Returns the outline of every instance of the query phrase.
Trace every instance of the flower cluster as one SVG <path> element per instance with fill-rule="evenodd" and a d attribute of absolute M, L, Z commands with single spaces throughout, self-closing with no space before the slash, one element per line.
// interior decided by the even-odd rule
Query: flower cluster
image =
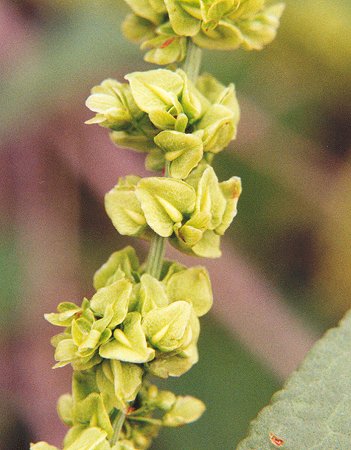
<path fill-rule="evenodd" d="M 169 391 L 158 392 L 157 387 L 143 383 L 143 377 L 148 373 L 163 378 L 183 375 L 198 359 L 197 343 L 200 329 L 198 317 L 206 314 L 212 305 L 212 289 L 207 271 L 202 267 L 187 268 L 179 263 L 164 261 L 160 280 L 150 276 L 140 264 L 133 248 L 127 247 L 112 254 L 108 260 L 94 275 L 94 285 L 96 292 L 90 300 L 84 299 L 81 306 L 68 302 L 59 303 L 57 313 L 45 314 L 46 320 L 57 326 L 64 327 L 64 331 L 52 339 L 55 350 L 56 367 L 61 367 L 70 363 L 74 370 L 72 394 L 61 396 L 58 405 L 59 415 L 65 424 L 72 427 L 65 439 L 65 449 L 82 449 L 84 442 L 100 444 L 101 449 L 141 449 L 148 448 L 151 438 L 156 435 L 161 426 L 179 426 L 197 419 L 204 411 L 204 403 L 192 397 L 177 397 Z M 127 415 L 127 420 L 121 430 L 121 442 L 110 448 L 108 441 L 113 435 L 113 419 L 117 411 L 122 411 Z M 152 419 L 155 409 L 163 412 L 162 419 Z M 49 448 L 40 443 L 32 449 Z M 127 426 L 130 421 L 134 426 Z M 131 407 L 131 403 L 139 405 Z"/>
<path fill-rule="evenodd" d="M 84 299 L 81 306 L 66 302 L 58 304 L 58 313 L 46 314 L 46 319 L 54 325 L 65 327 L 64 331 L 53 338 L 52 342 L 56 349 L 55 353 L 56 367 L 61 367 L 70 363 L 74 370 L 88 370 L 105 360 L 120 361 L 140 384 L 144 370 L 163 378 L 182 375 L 198 360 L 197 343 L 199 332 L 199 317 L 207 313 L 212 305 L 212 292 L 209 277 L 205 268 L 201 267 L 187 268 L 177 263 L 165 262 L 161 281 L 146 273 L 139 263 L 133 247 L 128 247 L 112 254 L 109 259 L 95 275 L 94 282 L 96 292 L 90 300 Z M 193 289 L 188 290 L 189 283 Z"/>
<path fill-rule="evenodd" d="M 178 396 L 168 391 L 161 391 L 147 379 L 149 375 L 160 378 L 177 377 L 188 371 L 198 360 L 199 318 L 208 312 L 212 305 L 212 290 L 207 270 L 199 266 L 189 268 L 163 259 L 166 238 L 180 251 L 196 256 L 214 258 L 220 256 L 220 239 L 235 217 L 241 189 L 241 180 L 236 176 L 220 183 L 211 164 L 214 156 L 225 148 L 236 136 L 240 112 L 234 85 L 224 86 L 209 74 L 198 76 L 201 52 L 198 48 L 233 49 L 241 46 L 247 49 L 260 49 L 274 38 L 283 8 L 282 4 L 266 5 L 264 0 L 126 0 L 134 12 L 123 22 L 126 35 L 150 49 L 145 58 L 149 61 L 166 64 L 186 59 L 183 69 L 161 69 L 130 73 L 125 84 L 109 78 L 93 88 L 86 104 L 96 115 L 86 122 L 108 128 L 112 141 L 119 147 L 126 147 L 146 154 L 145 162 L 147 169 L 162 172 L 164 176 L 141 177 L 134 175 L 124 177 L 105 195 L 105 208 L 119 234 L 144 238 L 152 241 L 147 263 L 140 263 L 132 246 L 115 252 L 94 276 L 95 293 L 79 305 L 69 302 L 59 303 L 56 313 L 46 314 L 46 320 L 64 330 L 52 339 L 55 352 L 56 368 L 71 364 L 74 371 L 71 394 L 64 394 L 58 401 L 58 412 L 63 422 L 70 428 L 64 441 L 64 450 L 143 450 L 148 448 L 162 426 L 180 426 L 198 419 L 206 408 L 201 401 L 189 396 Z M 32 450 L 58 450 L 45 442 L 30 445 Z"/>
<path fill-rule="evenodd" d="M 169 173 L 171 177 L 185 179 L 203 158 L 211 159 L 212 155 L 221 152 L 235 137 L 240 114 L 233 83 L 226 88 L 210 75 L 204 75 L 198 78 L 195 87 L 183 70 L 178 69 L 176 72 L 164 69 L 157 69 L 144 72 L 134 72 L 125 77 L 130 83 L 122 83 L 109 79 L 92 89 L 92 93 L 85 104 L 96 113 L 95 117 L 87 121 L 88 124 L 96 123 L 112 130 L 111 137 L 114 143 L 121 147 L 125 147 L 148 153 L 146 164 L 148 169 L 160 170 L 164 168 L 166 161 L 170 162 Z"/>
<path fill-rule="evenodd" d="M 241 47 L 247 50 L 260 50 L 275 38 L 281 15 L 284 9 L 284 3 L 272 4 L 262 0 L 125 0 L 134 12 L 126 17 L 123 26 L 123 31 L 126 37 L 135 42 L 141 43 L 141 49 L 148 49 L 144 60 L 157 64 L 163 65 L 181 61 L 185 58 L 187 37 L 191 38 L 192 42 L 201 48 L 221 50 L 233 50 Z"/>
<path fill-rule="evenodd" d="M 169 391 L 161 391 L 154 385 L 145 382 L 142 387 L 137 366 L 130 364 L 123 364 L 117 361 L 105 361 L 96 368 L 82 372 L 74 371 L 72 383 L 72 394 L 65 394 L 60 397 L 58 403 L 58 413 L 61 419 L 70 429 L 64 440 L 64 450 L 133 450 L 138 449 L 143 450 L 149 447 L 152 440 L 158 433 L 162 426 L 171 427 L 181 426 L 196 420 L 201 416 L 205 408 L 201 401 L 191 396 L 177 396 Z M 121 430 L 118 443 L 110 444 L 114 433 L 113 422 L 117 412 L 117 408 L 125 408 L 125 423 Z M 59 450 L 44 442 L 40 442 L 31 446 L 31 450 Z M 136 407 L 126 407 L 124 402 L 135 400 Z"/>
<path fill-rule="evenodd" d="M 147 237 L 151 235 L 151 230 L 163 237 L 171 237 L 170 242 L 181 251 L 203 257 L 215 258 L 220 256 L 220 236 L 223 235 L 236 215 L 238 198 L 241 192 L 241 183 L 239 177 L 233 177 L 226 181 L 220 183 L 212 167 L 205 163 L 201 163 L 184 181 L 172 178 L 156 177 L 142 178 L 131 176 L 120 179 L 118 183 L 105 197 L 105 204 L 107 213 L 120 234 L 125 235 Z"/>

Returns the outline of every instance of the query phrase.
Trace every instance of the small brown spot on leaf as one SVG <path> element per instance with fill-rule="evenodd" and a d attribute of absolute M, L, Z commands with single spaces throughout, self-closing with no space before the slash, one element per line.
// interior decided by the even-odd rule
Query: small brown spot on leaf
<path fill-rule="evenodd" d="M 162 49 L 167 47 L 174 42 L 175 38 L 173 37 L 174 38 L 170 38 L 163 42 L 161 46 L 159 47 Z"/>
<path fill-rule="evenodd" d="M 285 441 L 281 438 L 275 435 L 274 433 L 270 432 L 269 434 L 269 438 L 272 444 L 276 447 L 282 447 L 284 445 Z"/>

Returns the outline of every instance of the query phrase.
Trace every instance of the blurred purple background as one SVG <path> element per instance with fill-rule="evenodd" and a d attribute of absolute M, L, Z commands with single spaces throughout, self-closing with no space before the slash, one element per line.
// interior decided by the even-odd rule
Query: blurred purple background
<path fill-rule="evenodd" d="M 336 323 L 350 306 L 351 272 L 350 89 L 351 43 L 347 36 L 351 7 L 347 1 L 340 0 L 327 5 L 315 0 L 289 2 L 277 40 L 261 53 L 204 53 L 204 69 L 213 72 L 224 82 L 235 81 L 242 109 L 238 141 L 216 159 L 216 169 L 222 178 L 237 175 L 242 177 L 244 189 L 237 218 L 223 243 L 223 256 L 220 260 L 204 261 L 185 257 L 168 247 L 168 255 L 191 264 L 205 263 L 211 273 L 215 296 L 212 317 L 205 322 L 200 367 L 178 387 L 192 394 L 192 388 L 215 396 L 215 379 L 221 389 L 199 427 L 183 431 L 187 450 L 198 450 L 196 434 L 208 426 L 215 428 L 213 440 L 206 440 L 209 449 L 224 449 L 244 435 L 250 421 L 284 379 L 297 367 L 312 344 L 326 328 Z M 53 370 L 53 351 L 48 340 L 57 331 L 43 320 L 43 314 L 54 310 L 59 301 L 78 301 L 92 293 L 91 276 L 111 252 L 129 243 L 136 246 L 141 257 L 146 256 L 147 244 L 118 236 L 103 211 L 103 194 L 116 183 L 118 177 L 129 173 L 146 174 L 141 155 L 113 147 L 104 129 L 83 125 L 90 114 L 83 105 L 91 87 L 107 77 L 122 77 L 129 71 L 147 67 L 138 49 L 122 38 L 119 27 L 126 11 L 121 2 L 19 1 L 1 0 L 0 5 L 0 142 L 0 266 L 1 272 L 0 309 L 0 395 L 2 411 L 0 415 L 0 449 L 27 449 L 29 440 L 47 440 L 58 446 L 65 432 L 57 417 L 55 407 L 58 396 L 70 389 L 71 368 Z M 159 440 L 162 449 L 184 449 L 170 433 Z M 200 372 L 209 374 L 199 381 Z"/>

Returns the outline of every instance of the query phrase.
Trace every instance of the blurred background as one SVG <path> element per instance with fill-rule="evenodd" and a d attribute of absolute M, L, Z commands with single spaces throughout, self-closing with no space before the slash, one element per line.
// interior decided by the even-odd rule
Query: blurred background
<path fill-rule="evenodd" d="M 204 53 L 203 67 L 225 83 L 235 82 L 243 113 L 238 138 L 228 150 L 217 157 L 215 165 L 221 180 L 236 174 L 242 178 L 244 189 L 239 205 L 239 212 L 223 243 L 223 257 L 216 261 L 202 261 L 183 257 L 170 248 L 168 254 L 191 264 L 203 263 L 209 268 L 214 284 L 215 305 L 211 314 L 203 320 L 199 363 L 181 379 L 171 379 L 164 383 L 181 393 L 199 396 L 207 403 L 207 412 L 198 423 L 181 429 L 163 431 L 152 448 L 158 450 L 233 450 L 246 433 L 249 423 L 301 361 L 315 340 L 329 327 L 335 325 L 351 304 L 351 127 L 351 44 L 350 35 L 351 5 L 350 0 L 289 0 L 276 41 L 261 52 Z M 116 183 L 118 176 L 132 173 L 145 174 L 142 156 L 113 147 L 105 130 L 83 124 L 92 114 L 83 106 L 91 87 L 110 76 L 121 80 L 126 72 L 148 68 L 138 48 L 121 37 L 120 24 L 127 11 L 122 1 L 0 0 L 0 381 L 0 450 L 27 450 L 29 441 L 46 440 L 58 446 L 66 431 L 55 414 L 57 396 L 70 390 L 71 368 L 52 370 L 53 352 L 48 339 L 58 331 L 44 321 L 43 313 L 54 311 L 59 301 L 78 301 L 92 293 L 91 276 L 112 252 L 131 242 L 138 248 L 141 259 L 146 253 L 147 245 L 118 236 L 103 210 L 103 194 Z"/>

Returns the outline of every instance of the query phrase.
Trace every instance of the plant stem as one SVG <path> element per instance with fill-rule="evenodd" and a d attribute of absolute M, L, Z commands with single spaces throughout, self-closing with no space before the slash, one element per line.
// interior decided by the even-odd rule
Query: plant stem
<path fill-rule="evenodd" d="M 190 37 L 188 39 L 187 50 L 187 54 L 183 66 L 184 71 L 192 82 L 195 83 L 199 73 L 201 64 L 202 52 L 200 48 L 194 44 Z"/>
<path fill-rule="evenodd" d="M 166 238 L 155 235 L 152 240 L 148 257 L 146 272 L 158 279 L 159 279 L 161 273 L 165 248 Z M 192 42 L 191 38 L 188 38 L 186 58 L 183 65 L 183 69 L 191 81 L 195 82 L 200 69 L 202 53 L 201 49 Z M 166 178 L 169 174 L 169 162 L 166 162 L 165 174 Z"/>
<path fill-rule="evenodd" d="M 167 239 L 156 234 L 152 239 L 146 266 L 146 272 L 157 279 L 159 279 L 161 274 L 163 264 L 163 260 L 165 252 L 165 246 Z M 200 70 L 202 52 L 200 48 L 195 45 L 190 38 L 188 40 L 187 55 L 183 65 L 183 69 L 191 81 L 195 82 Z M 125 413 L 123 411 L 119 411 L 113 422 L 113 427 L 114 431 L 111 440 L 111 445 L 115 445 L 118 441 L 119 435 L 126 417 Z M 160 425 L 163 423 L 160 420 L 151 418 L 135 417 L 130 416 L 129 419 L 132 420 Z M 166 162 L 165 171 L 165 176 L 169 177 L 169 162 Z"/>
<path fill-rule="evenodd" d="M 129 415 L 128 420 L 134 421 L 132 420 L 136 421 L 153 424 L 154 425 L 162 425 L 162 420 L 146 417 L 130 416 Z"/>
<path fill-rule="evenodd" d="M 155 235 L 152 240 L 147 261 L 146 272 L 157 279 L 161 278 L 160 277 L 163 263 L 163 259 L 165 251 L 165 244 L 167 238 L 162 237 L 158 235 Z"/>
<path fill-rule="evenodd" d="M 159 279 L 161 274 L 163 264 L 163 260 L 165 251 L 166 238 L 164 238 L 156 234 L 152 239 L 146 266 L 146 272 L 157 279 Z M 166 161 L 165 170 L 165 177 L 169 177 L 169 161 Z"/>
<path fill-rule="evenodd" d="M 123 425 L 125 418 L 125 412 L 121 410 L 119 410 L 119 411 L 115 418 L 113 422 L 113 434 L 110 443 L 112 444 L 110 445 L 115 445 L 118 441 L 119 435 Z"/>

